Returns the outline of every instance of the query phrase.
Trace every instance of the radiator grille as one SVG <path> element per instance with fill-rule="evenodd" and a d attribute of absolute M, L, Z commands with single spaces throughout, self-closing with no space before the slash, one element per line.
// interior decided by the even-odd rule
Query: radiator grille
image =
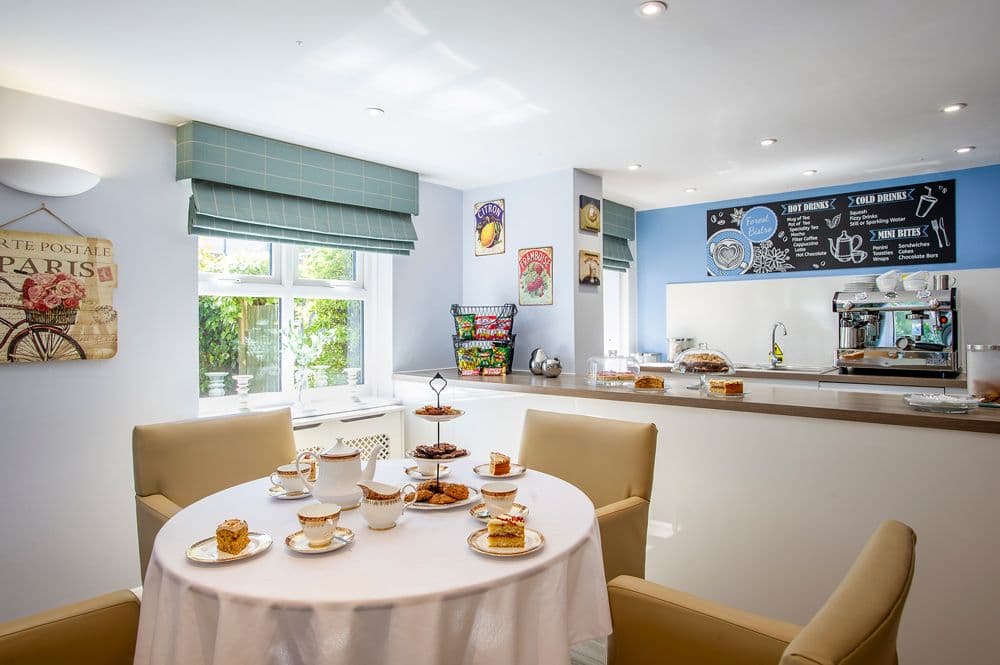
<path fill-rule="evenodd" d="M 386 460 L 390 459 L 390 436 L 385 433 L 377 433 L 344 440 L 345 445 L 356 449 L 360 451 L 363 457 L 368 458 L 371 454 L 375 447 L 381 444 L 383 447 L 377 459 Z M 301 448 L 300 451 L 308 451 L 320 453 L 328 448 L 324 446 L 311 446 L 309 447 Z"/>

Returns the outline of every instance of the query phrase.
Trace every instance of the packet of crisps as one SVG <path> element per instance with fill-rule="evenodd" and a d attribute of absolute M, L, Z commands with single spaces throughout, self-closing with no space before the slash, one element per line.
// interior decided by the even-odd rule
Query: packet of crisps
<path fill-rule="evenodd" d="M 475 322 L 475 314 L 462 314 L 460 315 L 455 315 L 456 332 L 459 338 L 463 340 L 469 340 L 474 338 Z"/>

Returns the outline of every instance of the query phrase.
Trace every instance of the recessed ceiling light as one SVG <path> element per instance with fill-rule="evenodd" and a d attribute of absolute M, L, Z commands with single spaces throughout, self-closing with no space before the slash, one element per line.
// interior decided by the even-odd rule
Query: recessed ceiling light
<path fill-rule="evenodd" d="M 969 153 L 975 150 L 977 146 L 970 145 L 962 146 L 955 149 L 955 153 L 964 154 Z"/>
<path fill-rule="evenodd" d="M 777 143 L 779 139 L 773 138 L 765 138 L 760 141 L 760 145 L 764 147 L 768 147 L 773 145 Z"/>
<path fill-rule="evenodd" d="M 295 44 L 299 47 L 303 46 L 303 43 L 305 43 L 301 40 L 296 40 Z"/>
<path fill-rule="evenodd" d="M 631 171 L 635 171 L 641 168 L 643 166 L 640 164 L 636 163 L 632 163 L 627 166 L 627 170 Z"/>
<path fill-rule="evenodd" d="M 961 102 L 957 103 L 953 103 L 945 106 L 941 109 L 944 113 L 955 113 L 960 111 L 966 108 L 968 104 Z"/>
<path fill-rule="evenodd" d="M 802 172 L 802 175 L 807 176 L 812 176 L 817 175 L 818 171 L 814 169 L 810 169 Z"/>
<path fill-rule="evenodd" d="M 384 109 L 377 107 L 369 107 L 365 109 L 367 114 L 373 117 L 377 117 L 381 116 L 385 113 Z"/>
<path fill-rule="evenodd" d="M 658 16 L 666 12 L 668 8 L 667 2 L 655 1 L 647 1 L 639 5 L 636 12 L 641 16 L 647 18 Z"/>
<path fill-rule="evenodd" d="M 683 190 L 687 193 L 692 193 L 697 191 L 697 188 L 695 187 L 688 187 Z"/>

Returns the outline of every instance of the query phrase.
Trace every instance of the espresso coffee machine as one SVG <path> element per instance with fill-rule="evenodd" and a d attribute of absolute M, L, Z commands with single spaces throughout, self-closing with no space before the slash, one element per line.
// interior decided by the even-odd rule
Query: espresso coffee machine
<path fill-rule="evenodd" d="M 956 288 L 942 290 L 835 292 L 832 309 L 838 314 L 838 344 L 835 363 L 842 373 L 853 371 L 865 372 L 934 374 L 943 377 L 952 377 L 959 373 L 957 299 Z"/>

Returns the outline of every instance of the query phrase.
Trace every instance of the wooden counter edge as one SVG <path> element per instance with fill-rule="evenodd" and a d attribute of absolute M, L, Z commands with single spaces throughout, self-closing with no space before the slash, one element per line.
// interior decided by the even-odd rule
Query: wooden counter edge
<path fill-rule="evenodd" d="M 473 389 L 490 390 L 653 404 L 835 420 L 993 434 L 1000 434 L 1000 415 L 972 413 L 965 415 L 930 413 L 907 409 L 899 412 L 869 411 L 853 408 L 778 403 L 715 398 L 699 395 L 678 396 L 667 393 L 639 393 L 626 388 L 609 388 L 560 384 L 560 379 L 545 379 L 519 373 L 513 376 L 527 378 L 542 382 L 522 383 L 511 382 L 506 376 L 458 376 L 455 368 L 444 370 L 431 370 L 393 373 L 394 380 L 426 382 L 438 371 L 452 384 Z M 885 397 L 880 394 L 850 393 L 858 399 Z M 803 390 L 793 388 L 782 390 Z"/>

